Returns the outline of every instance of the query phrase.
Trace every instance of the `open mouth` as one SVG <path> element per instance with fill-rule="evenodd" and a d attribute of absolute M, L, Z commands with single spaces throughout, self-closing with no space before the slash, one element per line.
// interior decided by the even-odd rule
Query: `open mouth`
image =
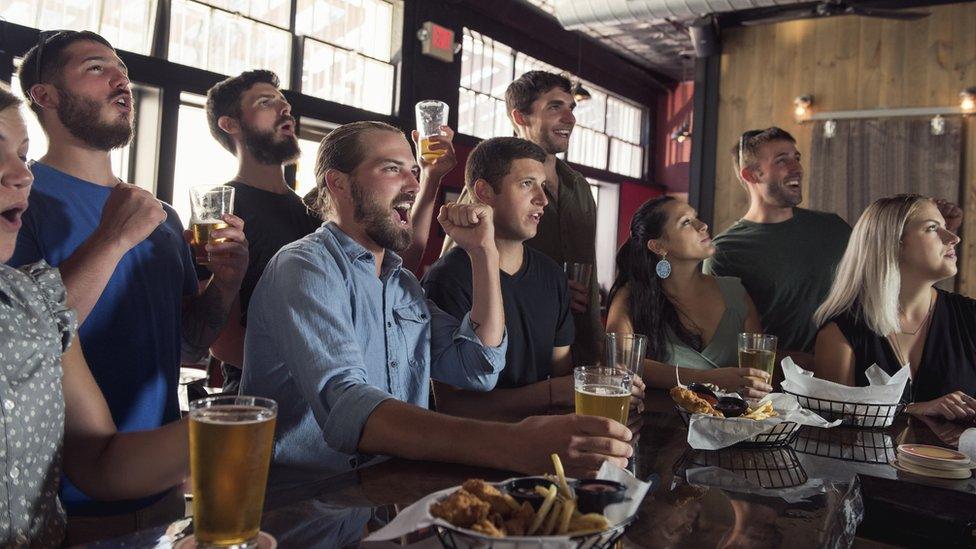
<path fill-rule="evenodd" d="M 294 124 L 291 122 L 286 122 L 279 126 L 279 131 L 286 134 L 290 135 L 294 135 Z"/>
<path fill-rule="evenodd" d="M 397 204 L 393 208 L 395 213 L 400 221 L 401 225 L 408 225 L 410 221 L 410 214 L 413 202 L 402 202 Z"/>
<path fill-rule="evenodd" d="M 955 260 L 957 257 L 955 249 L 951 249 L 943 255 L 945 256 L 943 257 L 950 259 Z"/>
<path fill-rule="evenodd" d="M 538 224 L 541 220 L 542 215 L 543 217 L 543 212 L 539 211 L 541 212 L 536 212 L 528 215 L 529 220 L 534 223 Z"/>
<path fill-rule="evenodd" d="M 791 190 L 800 190 L 801 182 L 799 178 L 794 179 L 789 179 L 784 182 L 785 187 Z"/>
<path fill-rule="evenodd" d="M 131 95 L 127 94 L 122 94 L 112 100 L 112 103 L 119 107 L 124 111 L 127 112 L 131 111 L 132 107 L 132 100 Z"/>
<path fill-rule="evenodd" d="M 560 137 L 567 139 L 568 139 L 571 133 L 571 129 L 555 129 L 557 130 L 553 130 L 553 133 Z"/>
<path fill-rule="evenodd" d="M 0 217 L 5 228 L 16 230 L 20 228 L 22 215 L 27 207 L 27 203 L 18 203 L 0 212 Z"/>

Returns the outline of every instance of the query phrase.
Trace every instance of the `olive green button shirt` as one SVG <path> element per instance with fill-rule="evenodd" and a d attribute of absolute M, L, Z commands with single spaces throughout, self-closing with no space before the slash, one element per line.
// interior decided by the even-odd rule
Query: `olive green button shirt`
<path fill-rule="evenodd" d="M 565 262 L 589 263 L 594 266 L 590 281 L 590 303 L 586 313 L 574 314 L 576 337 L 572 349 L 575 364 L 596 363 L 600 358 L 604 333 L 601 316 L 599 287 L 596 272 L 596 223 L 597 207 L 586 178 L 557 157 L 556 172 L 559 179 L 558 199 L 546 190 L 548 200 L 535 237 L 525 243 L 542 252 L 561 265 Z M 457 201 L 460 205 L 473 203 L 466 187 Z M 441 255 L 454 246 L 453 238 L 446 237 Z"/>

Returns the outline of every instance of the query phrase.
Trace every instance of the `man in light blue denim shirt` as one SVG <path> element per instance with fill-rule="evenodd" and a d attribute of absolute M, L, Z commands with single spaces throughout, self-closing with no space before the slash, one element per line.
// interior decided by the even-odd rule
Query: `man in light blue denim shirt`
<path fill-rule="evenodd" d="M 320 474 L 335 474 L 358 467 L 372 455 L 395 455 L 408 458 L 448 461 L 533 473 L 549 470 L 549 454 L 559 452 L 575 474 L 593 475 L 606 458 L 624 466 L 631 453 L 629 429 L 603 418 L 570 415 L 528 418 L 512 425 L 448 417 L 427 410 L 430 377 L 461 387 L 490 391 L 504 365 L 506 339 L 491 207 L 484 205 L 445 205 L 437 220 L 471 258 L 474 291 L 471 311 L 459 321 L 430 304 L 413 274 L 404 269 L 397 253 L 411 243 L 413 222 L 410 211 L 418 190 L 418 165 L 401 130 L 379 122 L 358 122 L 335 129 L 321 143 L 315 168 L 321 208 L 331 221 L 314 233 L 283 248 L 268 265 L 251 298 L 241 393 L 275 398 L 279 405 L 273 461 L 275 467 L 308 469 Z"/>

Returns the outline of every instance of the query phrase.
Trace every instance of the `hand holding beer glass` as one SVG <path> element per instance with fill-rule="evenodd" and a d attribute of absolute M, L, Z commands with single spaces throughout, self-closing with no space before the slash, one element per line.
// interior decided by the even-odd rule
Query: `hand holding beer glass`
<path fill-rule="evenodd" d="M 272 399 L 244 396 L 214 396 L 190 402 L 190 458 L 192 480 L 194 535 L 196 547 L 219 548 L 257 548 L 269 464 L 274 434 L 277 405 Z"/>
<path fill-rule="evenodd" d="M 446 126 L 448 121 L 449 106 L 445 102 L 434 100 L 426 100 L 417 103 L 415 107 L 417 130 L 420 141 L 420 156 L 428 164 L 447 153 L 445 148 L 432 149 L 430 137 L 442 135 L 441 126 Z"/>
<path fill-rule="evenodd" d="M 227 228 L 228 224 L 223 219 L 224 214 L 233 214 L 234 194 L 235 189 L 231 186 L 221 185 L 215 186 L 205 185 L 192 187 L 190 191 L 192 247 L 194 251 L 196 262 L 201 265 L 208 265 L 210 261 L 210 255 L 206 248 L 207 243 L 213 244 L 225 241 L 225 239 L 213 238 L 212 231 Z"/>
<path fill-rule="evenodd" d="M 625 370 L 614 368 L 598 366 L 582 366 L 574 369 L 575 407 L 576 414 L 598 416 L 614 420 L 626 426 L 627 424 L 631 394 L 632 374 Z"/>
<path fill-rule="evenodd" d="M 766 372 L 767 378 L 761 381 L 771 383 L 775 364 L 777 336 L 765 334 L 741 333 L 738 336 L 738 360 L 740 368 L 753 368 Z"/>

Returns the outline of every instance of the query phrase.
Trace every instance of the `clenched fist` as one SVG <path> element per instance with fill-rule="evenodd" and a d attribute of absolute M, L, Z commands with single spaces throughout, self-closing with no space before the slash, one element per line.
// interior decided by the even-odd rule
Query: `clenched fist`
<path fill-rule="evenodd" d="M 160 201 L 149 192 L 134 185 L 119 182 L 113 189 L 104 206 L 100 222 L 97 230 L 123 247 L 123 253 L 134 247 L 144 240 L 161 224 L 166 220 L 167 215 Z"/>
<path fill-rule="evenodd" d="M 462 205 L 451 202 L 442 206 L 438 216 L 438 221 L 442 226 L 447 234 L 464 250 L 470 252 L 479 249 L 494 249 L 495 245 L 494 240 L 493 210 L 490 206 L 483 204 L 466 204 Z"/>

